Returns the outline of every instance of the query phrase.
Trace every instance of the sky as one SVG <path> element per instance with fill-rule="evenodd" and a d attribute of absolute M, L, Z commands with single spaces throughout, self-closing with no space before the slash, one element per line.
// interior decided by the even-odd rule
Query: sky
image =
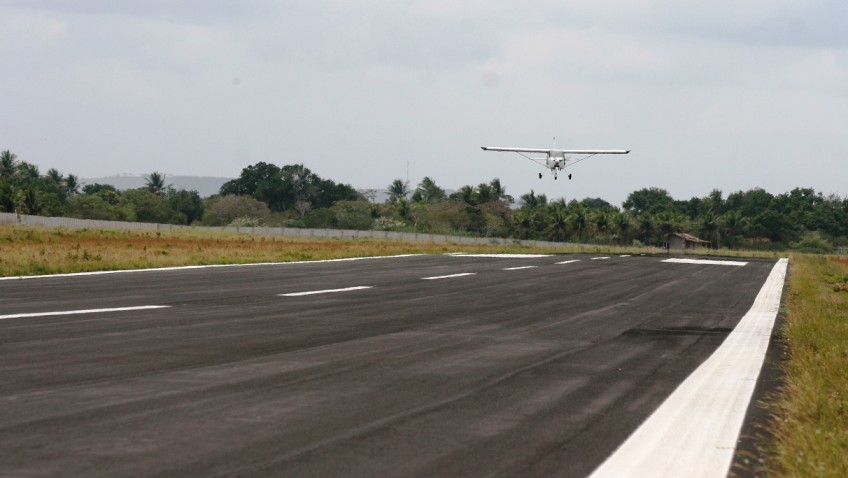
<path fill-rule="evenodd" d="M 426 175 L 448 190 L 498 179 L 516 198 L 530 191 L 568 200 L 599 197 L 619 206 L 634 190 L 662 187 L 676 199 L 707 196 L 715 188 L 727 194 L 759 187 L 777 195 L 802 186 L 826 194 L 848 195 L 848 27 L 848 2 L 837 0 L 614 0 L 601 2 L 588 0 L 239 0 L 0 0 L 0 149 L 15 152 L 20 160 L 86 178 L 124 173 L 237 177 L 243 168 L 261 161 L 281 165 L 301 163 L 322 177 L 361 188 L 385 189 L 394 179 L 408 179 L 413 189 Z M 555 143 L 557 147 L 571 149 L 631 149 L 627 156 L 597 156 L 572 166 L 573 180 L 537 177 L 542 168 L 517 155 L 481 151 L 480 146 L 547 148 Z"/>

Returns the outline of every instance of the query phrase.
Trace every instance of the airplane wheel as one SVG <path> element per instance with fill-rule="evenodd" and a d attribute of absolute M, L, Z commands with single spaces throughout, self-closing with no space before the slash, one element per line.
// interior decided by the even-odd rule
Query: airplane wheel
<path fill-rule="evenodd" d="M 570 173 L 568 176 L 569 180 L 571 180 L 572 179 L 572 175 Z"/>
<path fill-rule="evenodd" d="M 539 179 L 542 179 L 543 176 L 542 173 L 539 173 Z"/>

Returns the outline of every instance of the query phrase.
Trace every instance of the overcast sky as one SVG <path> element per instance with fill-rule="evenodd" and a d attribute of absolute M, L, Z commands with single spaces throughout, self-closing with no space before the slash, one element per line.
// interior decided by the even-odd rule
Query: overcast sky
<path fill-rule="evenodd" d="M 659 186 L 678 199 L 761 187 L 776 195 L 803 186 L 825 193 L 848 194 L 848 2 L 792 0 L 616 0 L 612 1 L 524 0 L 279 0 L 0 0 L 0 149 L 10 149 L 23 161 L 88 178 L 123 173 L 237 177 L 243 167 L 263 161 L 281 165 L 302 163 L 321 176 L 361 188 L 381 188 L 408 174 L 413 187 L 426 175 L 449 190 L 498 178 L 515 197 L 530 191 L 570 199 L 601 197 L 619 206 L 633 190 Z M 632 149 L 631 155 L 595 157 L 573 166 L 574 180 L 537 179 L 540 167 L 517 155 L 481 151 L 480 146 L 549 147 L 555 135 L 557 148 Z"/>

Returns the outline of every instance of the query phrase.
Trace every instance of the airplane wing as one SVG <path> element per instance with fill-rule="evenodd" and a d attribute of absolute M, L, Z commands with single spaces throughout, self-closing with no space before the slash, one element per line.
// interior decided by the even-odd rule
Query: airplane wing
<path fill-rule="evenodd" d="M 508 152 L 531 153 L 548 153 L 552 150 L 546 149 L 524 148 L 513 148 L 495 147 L 491 147 L 481 146 L 482 149 L 487 151 Z"/>
<path fill-rule="evenodd" d="M 628 154 L 631 150 L 568 150 L 548 149 L 526 148 L 516 148 L 494 147 L 490 147 L 482 146 L 481 148 L 486 151 L 505 152 L 530 153 L 550 154 L 553 155 L 557 153 L 562 154 L 586 154 L 590 155 L 601 154 Z"/>

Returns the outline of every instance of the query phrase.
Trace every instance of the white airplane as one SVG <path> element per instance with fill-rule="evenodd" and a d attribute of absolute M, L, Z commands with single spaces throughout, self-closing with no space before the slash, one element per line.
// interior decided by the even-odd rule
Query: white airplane
<path fill-rule="evenodd" d="M 486 151 L 505 152 L 515 152 L 545 167 L 551 171 L 554 176 L 554 180 L 558 178 L 558 172 L 565 170 L 566 167 L 577 163 L 595 155 L 604 154 L 628 154 L 631 150 L 565 150 L 561 149 L 515 148 L 493 147 L 482 146 L 481 148 Z M 573 159 L 567 155 L 586 155 L 578 159 Z M 534 157 L 529 155 L 532 154 L 544 154 L 544 157 Z M 572 175 L 569 173 L 567 178 L 571 179 Z M 542 173 L 539 173 L 539 178 L 542 179 Z"/>

